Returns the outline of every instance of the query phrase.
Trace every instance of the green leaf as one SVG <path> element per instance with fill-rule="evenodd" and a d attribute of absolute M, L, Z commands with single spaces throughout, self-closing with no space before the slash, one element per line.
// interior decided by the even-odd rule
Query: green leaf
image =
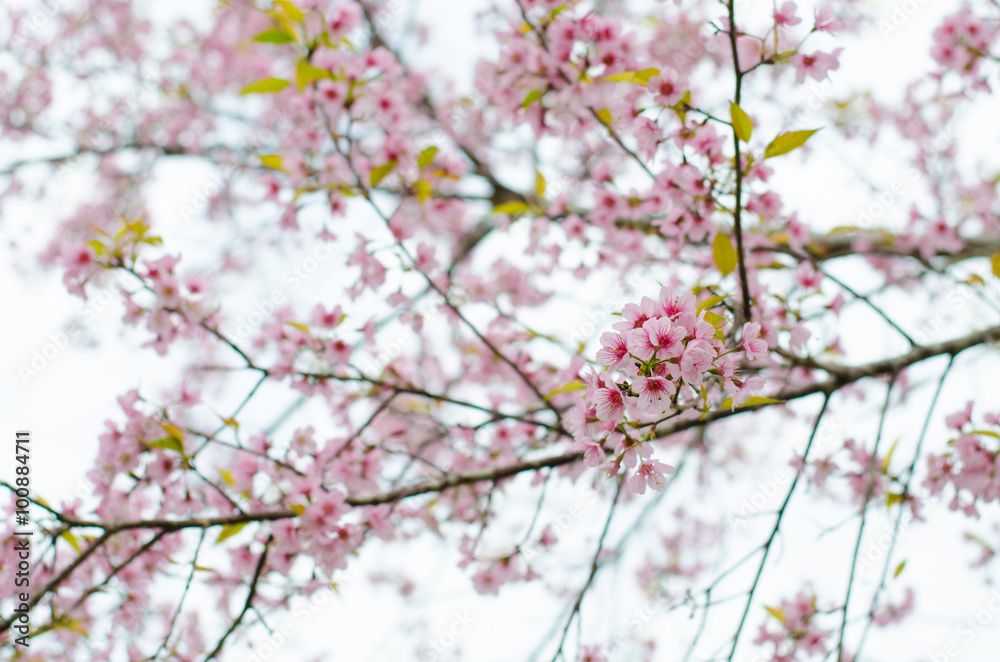
<path fill-rule="evenodd" d="M 887 509 L 889 509 L 895 504 L 903 502 L 904 498 L 903 494 L 899 494 L 890 492 L 887 495 Z"/>
<path fill-rule="evenodd" d="M 900 562 L 898 566 L 896 568 L 893 577 L 895 578 L 899 576 L 902 572 L 905 567 L 906 563 L 906 561 L 905 560 Z"/>
<path fill-rule="evenodd" d="M 419 204 L 423 205 L 425 201 L 431 197 L 433 191 L 429 182 L 423 179 L 419 179 L 414 186 L 414 196 L 417 200 Z"/>
<path fill-rule="evenodd" d="M 718 329 L 728 323 L 728 319 L 715 313 L 706 310 L 704 313 L 704 319 Z"/>
<path fill-rule="evenodd" d="M 215 543 L 218 544 L 230 537 L 237 534 L 241 529 L 245 527 L 246 522 L 240 522 L 240 523 L 224 525 Z"/>
<path fill-rule="evenodd" d="M 744 142 L 748 142 L 752 134 L 753 125 L 750 119 L 745 112 L 741 109 L 739 105 L 735 103 L 730 103 L 730 109 L 731 119 L 734 130 L 738 139 Z"/>
<path fill-rule="evenodd" d="M 682 96 L 678 103 L 672 107 L 683 125 L 686 120 L 686 115 L 687 109 L 690 105 L 692 98 L 691 91 L 687 90 Z"/>
<path fill-rule="evenodd" d="M 801 146 L 815 133 L 820 129 L 815 130 L 797 131 L 784 133 L 776 137 L 766 148 L 764 158 L 770 158 L 788 153 Z"/>
<path fill-rule="evenodd" d="M 544 177 L 540 172 L 536 172 L 535 189 L 535 196 L 539 199 L 543 199 L 546 189 L 546 181 Z"/>
<path fill-rule="evenodd" d="M 784 623 L 786 619 L 784 612 L 780 608 L 770 607 L 765 605 L 765 610 L 780 622 Z"/>
<path fill-rule="evenodd" d="M 283 170 L 282 157 L 279 155 L 270 154 L 272 155 L 262 155 L 259 157 L 261 162 L 264 167 L 275 170 Z"/>
<path fill-rule="evenodd" d="M 652 77 L 659 75 L 659 71 L 656 67 L 637 71 L 628 71 L 622 72 L 599 79 L 601 81 L 627 82 L 645 86 Z"/>
<path fill-rule="evenodd" d="M 274 4 L 283 8 L 288 16 L 293 20 L 301 23 L 305 17 L 305 13 L 299 8 L 291 2 L 287 0 L 275 0 Z"/>
<path fill-rule="evenodd" d="M 329 71 L 315 67 L 304 58 L 297 63 L 296 70 L 296 78 L 297 86 L 300 91 L 304 90 L 309 84 L 317 80 L 332 78 L 332 74 Z"/>
<path fill-rule="evenodd" d="M 770 398 L 758 396 L 750 396 L 743 404 L 738 407 L 742 408 L 770 404 L 775 404 L 785 402 L 784 400 L 778 400 Z M 732 408 L 733 404 L 732 398 L 727 398 L 721 405 L 721 409 L 728 409 Z"/>
<path fill-rule="evenodd" d="M 167 437 L 162 439 L 153 441 L 149 441 L 143 442 L 146 446 L 175 451 L 183 455 L 183 447 L 180 441 L 172 437 Z"/>
<path fill-rule="evenodd" d="M 376 186 L 397 166 L 397 159 L 392 159 L 384 164 L 371 170 L 370 179 L 371 186 Z"/>
<path fill-rule="evenodd" d="M 596 112 L 598 118 L 602 123 L 606 125 L 610 125 L 613 121 L 613 117 L 610 111 L 606 108 L 602 108 Z"/>
<path fill-rule="evenodd" d="M 77 538 L 71 531 L 67 530 L 60 535 L 78 552 L 82 551 Z"/>
<path fill-rule="evenodd" d="M 289 86 L 290 82 L 282 79 L 272 78 L 268 78 L 248 86 L 242 90 L 241 95 L 256 93 L 272 93 L 280 91 Z"/>
<path fill-rule="evenodd" d="M 585 390 L 586 386 L 580 379 L 576 379 L 550 392 L 545 398 L 547 401 L 553 397 L 562 393 Z"/>
<path fill-rule="evenodd" d="M 1000 279 L 1000 252 L 994 253 L 991 257 L 991 263 L 992 273 Z"/>
<path fill-rule="evenodd" d="M 713 296 L 706 299 L 699 303 L 696 308 L 696 312 L 700 313 L 701 311 L 710 309 L 714 307 L 723 301 L 727 297 L 723 296 Z"/>
<path fill-rule="evenodd" d="M 288 43 L 294 41 L 293 37 L 284 31 L 276 29 L 272 29 L 261 33 L 254 37 L 254 41 L 262 43 L 268 43 L 277 44 Z"/>
<path fill-rule="evenodd" d="M 881 471 L 882 475 L 886 475 L 888 471 L 891 461 L 893 454 L 899 442 L 899 439 L 896 439 L 893 443 L 888 453 L 884 459 L 881 467 Z"/>
<path fill-rule="evenodd" d="M 531 211 L 531 207 L 527 203 L 520 201 L 511 201 L 496 206 L 492 211 L 497 214 L 505 214 L 511 216 L 515 216 L 527 213 Z"/>
<path fill-rule="evenodd" d="M 235 479 L 232 472 L 228 469 L 218 468 L 217 471 L 219 475 L 222 479 L 227 485 L 231 486 L 235 484 Z"/>
<path fill-rule="evenodd" d="M 160 422 L 161 426 L 171 437 L 175 439 L 179 442 L 183 442 L 184 438 L 184 434 L 182 430 L 174 424 L 167 422 Z"/>
<path fill-rule="evenodd" d="M 429 166 L 432 162 L 438 150 L 437 146 L 430 146 L 420 152 L 418 159 L 418 167 L 423 168 Z"/>
<path fill-rule="evenodd" d="M 722 232 L 718 232 L 712 244 L 714 261 L 723 276 L 729 275 L 735 268 L 737 264 L 737 258 L 736 253 L 728 237 Z"/>
<path fill-rule="evenodd" d="M 533 103 L 539 100 L 543 96 L 544 92 L 540 90 L 531 90 L 525 97 L 521 105 L 521 109 L 526 108 Z"/>
<path fill-rule="evenodd" d="M 991 431 L 987 430 L 972 430 L 967 434 L 980 435 L 985 435 L 1000 439 L 1000 435 L 996 432 Z"/>

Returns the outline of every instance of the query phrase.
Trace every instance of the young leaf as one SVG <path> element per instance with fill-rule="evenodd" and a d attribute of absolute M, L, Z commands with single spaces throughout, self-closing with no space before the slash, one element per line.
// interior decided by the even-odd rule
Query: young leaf
<path fill-rule="evenodd" d="M 289 81 L 275 78 L 268 78 L 248 86 L 241 91 L 241 95 L 256 93 L 274 93 L 282 90 L 290 85 Z"/>
<path fill-rule="evenodd" d="M 714 326 L 717 329 L 719 329 L 727 323 L 728 323 L 728 319 L 724 317 L 706 310 L 704 312 L 704 319 Z"/>
<path fill-rule="evenodd" d="M 597 111 L 597 117 L 602 123 L 606 125 L 610 125 L 613 121 L 613 117 L 610 111 L 605 108 L 603 108 Z"/>
<path fill-rule="evenodd" d="M 750 119 L 745 112 L 741 109 L 739 105 L 735 103 L 730 103 L 730 109 L 731 119 L 734 130 L 738 139 L 744 142 L 748 142 L 752 134 L 753 125 Z"/>
<path fill-rule="evenodd" d="M 274 4 L 283 8 L 286 14 L 294 21 L 301 22 L 304 20 L 305 16 L 304 12 L 294 4 L 287 0 L 275 0 Z"/>
<path fill-rule="evenodd" d="M 891 446 L 889 451 L 882 462 L 881 471 L 883 475 L 887 475 L 891 460 L 894 452 L 899 442 L 899 439 L 896 439 Z"/>
<path fill-rule="evenodd" d="M 784 623 L 786 619 L 784 612 L 779 608 L 765 606 L 766 611 L 780 622 Z"/>
<path fill-rule="evenodd" d="M 499 204 L 493 209 L 493 213 L 502 214 L 513 216 L 530 212 L 531 210 L 530 206 L 526 203 L 518 201 L 513 201 Z"/>
<path fill-rule="evenodd" d="M 276 155 L 272 154 L 270 155 L 262 155 L 259 157 L 261 162 L 264 167 L 275 170 L 283 170 L 281 155 Z"/>
<path fill-rule="evenodd" d="M 302 91 L 311 83 L 314 81 L 333 77 L 329 71 L 315 67 L 304 58 L 297 63 L 296 70 L 296 81 L 298 89 Z"/>
<path fill-rule="evenodd" d="M 397 159 L 392 159 L 386 163 L 371 170 L 370 181 L 371 186 L 376 186 L 397 166 Z"/>
<path fill-rule="evenodd" d="M 161 425 L 166 432 L 173 438 L 182 443 L 184 439 L 184 434 L 182 430 L 174 424 L 167 422 L 161 422 Z"/>
<path fill-rule="evenodd" d="M 223 526 L 215 543 L 218 544 L 230 537 L 238 533 L 241 529 L 245 527 L 246 521 L 234 524 L 230 524 Z"/>
<path fill-rule="evenodd" d="M 67 530 L 60 535 L 78 552 L 82 551 L 77 538 L 71 531 Z"/>
<path fill-rule="evenodd" d="M 268 43 L 277 44 L 288 43 L 294 41 L 293 37 L 284 31 L 276 29 L 272 29 L 261 33 L 254 37 L 254 41 L 261 43 Z"/>
<path fill-rule="evenodd" d="M 546 189 L 546 181 L 544 177 L 540 172 L 536 172 L 535 190 L 535 194 L 538 199 L 543 199 Z"/>
<path fill-rule="evenodd" d="M 797 131 L 784 133 L 776 137 L 766 148 L 764 158 L 770 158 L 788 153 L 801 146 L 815 133 L 820 129 L 815 130 Z"/>
<path fill-rule="evenodd" d="M 739 408 L 743 408 L 768 404 L 773 404 L 785 402 L 786 401 L 758 396 L 751 396 L 741 405 L 739 405 Z M 731 409 L 733 405 L 732 398 L 727 398 L 721 405 L 721 409 Z"/>
<path fill-rule="evenodd" d="M 992 273 L 1000 279 L 1000 252 L 994 253 L 991 257 L 991 263 Z"/>
<path fill-rule="evenodd" d="M 143 442 L 145 446 L 160 448 L 175 451 L 183 455 L 183 447 L 180 441 L 172 437 L 167 437 L 163 439 L 152 441 L 147 441 Z"/>
<path fill-rule="evenodd" d="M 894 578 L 899 576 L 902 572 L 905 567 L 906 563 L 905 559 L 899 563 L 894 573 Z"/>
<path fill-rule="evenodd" d="M 651 68 L 638 71 L 626 71 L 598 79 L 602 81 L 627 82 L 645 86 L 652 77 L 659 75 L 659 70 L 654 68 Z"/>
<path fill-rule="evenodd" d="M 421 205 L 432 196 L 432 189 L 430 184 L 427 180 L 421 179 L 416 182 L 414 189 L 414 196 Z"/>
<path fill-rule="evenodd" d="M 565 385 L 554 390 L 544 397 L 547 401 L 556 395 L 568 392 L 584 390 L 586 387 L 581 380 L 577 379 L 571 381 Z"/>
<path fill-rule="evenodd" d="M 235 481 L 232 471 L 228 470 L 229 469 L 218 468 L 217 471 L 219 475 L 226 484 L 230 486 L 234 485 Z"/>
<path fill-rule="evenodd" d="M 729 275 L 735 268 L 737 264 L 737 258 L 736 253 L 727 235 L 722 232 L 718 232 L 712 244 L 714 261 L 723 276 Z"/>
<path fill-rule="evenodd" d="M 714 307 L 723 301 L 727 297 L 723 296 L 712 296 L 698 303 L 696 308 L 696 312 L 700 313 L 701 311 L 710 309 Z"/>
<path fill-rule="evenodd" d="M 533 103 L 539 100 L 543 95 L 543 91 L 539 90 L 532 90 L 527 94 L 522 103 L 521 108 L 526 108 Z"/>
<path fill-rule="evenodd" d="M 421 151 L 418 157 L 418 167 L 423 168 L 429 166 L 432 162 L 438 150 L 437 146 L 431 146 Z"/>

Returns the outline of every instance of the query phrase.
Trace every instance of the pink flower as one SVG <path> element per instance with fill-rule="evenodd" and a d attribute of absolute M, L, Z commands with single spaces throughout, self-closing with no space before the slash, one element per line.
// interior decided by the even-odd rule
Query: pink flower
<path fill-rule="evenodd" d="M 678 356 L 683 352 L 683 346 L 684 330 L 680 327 L 675 327 L 669 320 L 662 318 L 655 318 L 646 321 L 640 329 L 633 330 L 629 337 L 628 343 L 630 352 L 643 361 L 648 361 L 655 357 L 659 359 L 666 359 Z"/>
<path fill-rule="evenodd" d="M 672 106 L 678 103 L 687 88 L 687 84 L 683 80 L 674 70 L 668 67 L 664 67 L 661 71 L 659 75 L 650 78 L 647 84 L 647 89 L 655 95 L 657 103 L 666 106 Z"/>
<path fill-rule="evenodd" d="M 328 311 L 321 304 L 317 304 L 311 315 L 310 322 L 311 326 L 327 329 L 331 329 L 337 327 L 343 320 L 345 316 L 342 311 L 339 305 Z"/>
<path fill-rule="evenodd" d="M 627 481 L 629 489 L 636 494 L 644 494 L 647 486 L 658 491 L 663 489 L 666 485 L 665 475 L 674 473 L 674 468 L 656 460 L 645 460 L 639 464 L 635 472 Z"/>
<path fill-rule="evenodd" d="M 713 348 L 705 341 L 695 340 L 689 343 L 681 356 L 680 367 L 682 377 L 688 384 L 697 387 L 703 383 L 703 373 L 711 367 L 716 354 Z"/>
<path fill-rule="evenodd" d="M 889 603 L 882 607 L 876 610 L 872 617 L 872 624 L 883 627 L 902 621 L 903 618 L 913 611 L 914 603 L 914 593 L 912 588 L 907 587 L 904 599 L 900 604 L 896 605 Z"/>
<path fill-rule="evenodd" d="M 804 348 L 806 343 L 811 336 L 811 333 L 805 325 L 805 323 L 800 321 L 791 330 L 790 347 L 795 352 L 801 352 Z"/>
<path fill-rule="evenodd" d="M 971 416 L 973 405 L 973 401 L 968 401 L 966 407 L 962 410 L 954 414 L 947 416 L 945 420 L 947 427 L 954 429 L 959 430 L 971 421 Z"/>
<path fill-rule="evenodd" d="M 307 507 L 302 515 L 302 522 L 304 527 L 320 532 L 331 531 L 343 515 L 347 513 L 349 509 L 345 501 L 345 494 L 339 490 L 333 489 L 320 495 L 312 504 Z"/>
<path fill-rule="evenodd" d="M 807 76 L 819 81 L 828 77 L 828 71 L 839 69 L 839 58 L 842 48 L 838 48 L 829 54 L 819 51 L 809 54 L 797 53 L 791 57 L 791 63 L 796 67 L 796 83 L 802 84 Z"/>
<path fill-rule="evenodd" d="M 633 383 L 633 389 L 639 394 L 639 408 L 645 410 L 654 410 L 663 414 L 671 408 L 670 398 L 677 392 L 674 384 L 663 377 L 655 376 L 649 378 L 640 376 Z"/>
<path fill-rule="evenodd" d="M 692 292 L 677 292 L 672 288 L 664 286 L 660 291 L 659 302 L 665 316 L 673 319 L 681 315 L 694 312 L 696 308 L 696 301 Z"/>
<path fill-rule="evenodd" d="M 576 440 L 570 449 L 584 454 L 584 463 L 590 467 L 598 466 L 605 459 L 605 452 L 602 443 L 590 437 L 587 437 Z"/>
<path fill-rule="evenodd" d="M 632 303 L 626 304 L 622 311 L 623 320 L 612 325 L 615 330 L 625 331 L 642 327 L 645 322 L 650 319 L 657 316 L 659 312 L 656 307 L 656 303 L 648 297 L 643 296 L 639 305 Z"/>
<path fill-rule="evenodd" d="M 754 322 L 748 322 L 744 324 L 741 346 L 748 361 L 767 357 L 768 353 L 768 345 L 766 341 L 758 337 L 761 329 L 760 325 Z"/>
<path fill-rule="evenodd" d="M 624 398 L 621 392 L 615 388 L 601 388 L 596 391 L 594 398 L 594 403 L 598 418 L 601 420 L 612 422 L 619 422 L 623 419 L 624 413 Z"/>
<path fill-rule="evenodd" d="M 497 595 L 504 579 L 498 570 L 497 566 L 492 566 L 476 573 L 473 577 L 473 584 L 476 591 L 481 594 L 485 594 Z"/>
<path fill-rule="evenodd" d="M 757 394 L 763 389 L 766 384 L 765 378 L 758 376 L 754 376 L 742 381 L 740 385 L 728 380 L 724 384 L 724 388 L 731 395 L 732 401 L 732 409 L 742 405 L 753 395 Z"/>
<path fill-rule="evenodd" d="M 600 646 L 583 646 L 582 648 L 577 662 L 607 662 L 607 658 L 600 652 Z"/>
<path fill-rule="evenodd" d="M 842 21 L 835 18 L 832 7 L 828 4 L 816 8 L 814 14 L 815 26 L 815 30 L 824 32 L 833 33 L 843 30 L 845 26 Z"/>
<path fill-rule="evenodd" d="M 802 262 L 795 272 L 796 282 L 801 287 L 807 290 L 811 290 L 818 289 L 823 279 L 823 274 L 815 269 L 809 262 Z"/>
<path fill-rule="evenodd" d="M 782 27 L 790 27 L 801 23 L 801 19 L 795 16 L 797 7 L 794 1 L 788 1 L 783 3 L 781 7 L 775 9 L 773 14 L 776 25 Z"/>
<path fill-rule="evenodd" d="M 605 332 L 601 337 L 602 349 L 598 351 L 596 358 L 603 364 L 608 366 L 609 370 L 616 370 L 629 356 L 628 342 L 621 334 L 617 333 Z"/>

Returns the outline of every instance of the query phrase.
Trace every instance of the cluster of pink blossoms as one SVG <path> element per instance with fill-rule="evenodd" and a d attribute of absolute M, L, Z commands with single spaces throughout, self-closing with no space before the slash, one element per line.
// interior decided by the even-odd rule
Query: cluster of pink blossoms
<path fill-rule="evenodd" d="M 968 516 L 978 516 L 976 505 L 977 501 L 991 502 L 1000 498 L 1000 430 L 977 428 L 971 425 L 973 404 L 970 400 L 964 409 L 946 418 L 946 426 L 959 432 L 958 438 L 950 441 L 951 450 L 941 455 L 929 455 L 928 460 L 928 475 L 924 483 L 934 495 L 939 495 L 949 483 L 955 488 L 955 494 L 950 504 L 952 510 L 962 509 Z M 988 426 L 1000 427 L 1000 412 L 984 414 L 983 419 Z M 972 499 L 963 500 L 963 490 L 970 495 Z"/>
<path fill-rule="evenodd" d="M 766 381 L 761 375 L 742 379 L 736 373 L 742 358 L 750 361 L 768 356 L 768 343 L 760 337 L 761 326 L 753 322 L 744 323 L 741 344 L 727 350 L 722 329 L 728 320 L 698 307 L 694 294 L 663 286 L 657 302 L 644 296 L 639 304 L 628 303 L 621 312 L 623 320 L 613 324 L 614 332 L 603 333 L 597 359 L 606 367 L 601 373 L 590 369 L 584 376 L 584 405 L 577 413 L 574 449 L 584 452 L 587 465 L 598 466 L 611 475 L 619 474 L 622 462 L 633 471 L 627 484 L 634 493 L 643 494 L 647 486 L 659 490 L 665 486 L 664 474 L 673 473 L 673 468 L 651 458 L 650 433 L 643 439 L 634 438 L 636 431 L 645 428 L 655 429 L 657 423 L 689 411 L 693 414 L 706 411 L 728 393 L 733 408 L 742 405 L 765 387 Z M 604 463 L 606 441 L 615 445 L 615 456 Z"/>
<path fill-rule="evenodd" d="M 768 624 L 763 624 L 754 643 L 759 645 L 769 642 L 774 644 L 774 652 L 770 662 L 791 662 L 801 659 L 800 654 L 807 656 L 828 654 L 826 639 L 830 636 L 830 632 L 822 631 L 814 618 L 818 612 L 815 596 L 803 590 L 791 600 L 783 600 L 778 608 L 768 608 L 769 613 L 780 623 L 780 627 L 774 630 L 768 630 Z"/>
<path fill-rule="evenodd" d="M 978 74 L 979 62 L 990 55 L 991 50 L 1000 32 L 994 22 L 976 17 L 967 6 L 947 17 L 944 21 L 933 33 L 934 45 L 930 53 L 937 62 L 946 68 L 967 76 L 974 76 Z"/>

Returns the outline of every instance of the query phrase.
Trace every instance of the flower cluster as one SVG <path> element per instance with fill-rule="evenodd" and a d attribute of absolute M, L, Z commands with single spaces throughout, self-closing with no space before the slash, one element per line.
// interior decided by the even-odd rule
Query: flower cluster
<path fill-rule="evenodd" d="M 725 402 L 735 409 L 763 389 L 767 381 L 758 375 L 743 379 L 736 375 L 741 356 L 747 360 L 766 358 L 768 343 L 760 337 L 761 326 L 750 321 L 743 326 L 742 341 L 738 346 L 727 349 L 723 329 L 728 321 L 724 318 L 697 304 L 694 294 L 663 286 L 657 301 L 644 296 L 638 304 L 628 303 L 621 312 L 622 320 L 613 325 L 615 331 L 602 334 L 597 360 L 606 367 L 600 372 L 591 369 L 584 376 L 584 420 L 577 420 L 576 449 L 584 452 L 587 463 L 593 467 L 604 459 L 604 442 L 609 441 L 615 445 L 615 457 L 601 465 L 611 475 L 619 473 L 622 462 L 634 471 L 628 480 L 629 489 L 641 495 L 647 486 L 657 490 L 664 488 L 664 474 L 673 473 L 673 468 L 651 458 L 650 431 L 643 440 L 635 438 L 636 429 L 655 428 L 657 423 L 690 410 L 705 412 L 726 393 L 731 397 Z"/>
<path fill-rule="evenodd" d="M 802 590 L 791 600 L 782 600 L 780 606 L 766 608 L 771 617 L 779 622 L 780 627 L 774 630 L 767 629 L 770 622 L 761 626 L 757 637 L 754 643 L 760 645 L 769 642 L 775 646 L 771 662 L 790 662 L 816 655 L 825 655 L 829 652 L 826 642 L 831 633 L 821 630 L 814 617 L 818 612 L 815 595 Z M 800 654 L 808 657 L 801 659 Z"/>
<path fill-rule="evenodd" d="M 930 54 L 942 66 L 966 76 L 977 76 L 979 63 L 984 57 L 988 57 L 1000 31 L 996 29 L 995 23 L 976 17 L 968 7 L 963 7 L 960 11 L 945 18 L 943 23 L 933 32 L 934 44 Z"/>
<path fill-rule="evenodd" d="M 950 505 L 951 510 L 962 509 L 968 516 L 978 516 L 976 503 L 981 500 L 988 503 L 1000 497 L 1000 433 L 995 429 L 976 429 L 971 425 L 973 404 L 971 400 L 963 410 L 946 417 L 946 425 L 960 434 L 957 438 L 949 441 L 950 450 L 944 454 L 928 456 L 928 475 L 924 482 L 934 495 L 940 495 L 949 483 L 956 489 Z M 1000 412 L 984 414 L 983 419 L 986 424 L 995 428 L 1000 426 Z M 970 497 L 966 500 L 964 492 Z"/>

